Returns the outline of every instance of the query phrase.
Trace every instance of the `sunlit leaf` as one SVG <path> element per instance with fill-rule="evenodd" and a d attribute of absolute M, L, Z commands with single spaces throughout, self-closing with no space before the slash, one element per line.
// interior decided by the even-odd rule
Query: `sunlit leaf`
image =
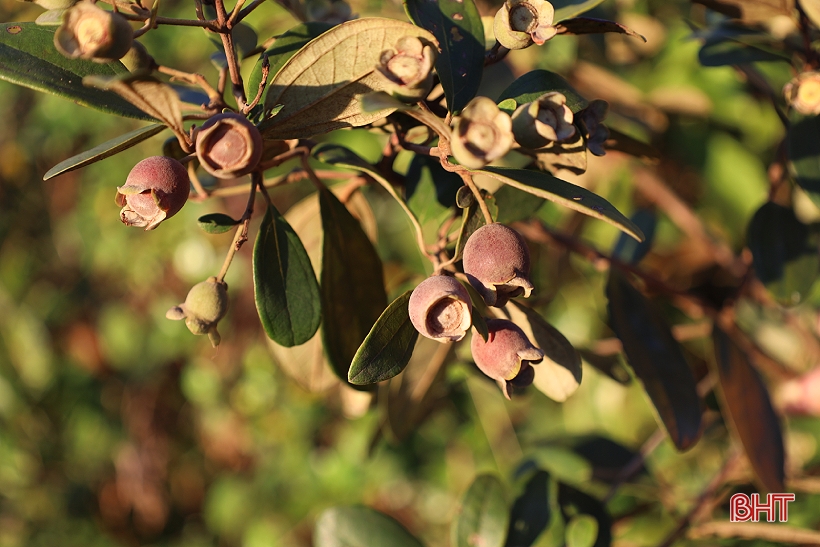
<path fill-rule="evenodd" d="M 598 535 L 598 522 L 593 516 L 581 514 L 572 517 L 567 524 L 566 531 L 566 539 L 567 547 L 592 547 L 596 542 Z"/>
<path fill-rule="evenodd" d="M 749 356 L 724 332 L 716 327 L 714 334 L 716 361 L 724 412 L 727 416 L 734 432 L 740 440 L 754 472 L 763 488 L 770 492 L 784 492 L 785 461 L 783 437 L 778 418 L 772 406 L 768 391 L 760 376 L 749 362 Z"/>
<path fill-rule="evenodd" d="M 605 0 L 556 0 L 551 2 L 555 8 L 554 21 L 559 22 L 578 16 L 594 8 Z"/>
<path fill-rule="evenodd" d="M 612 542 L 612 520 L 604 504 L 597 499 L 575 488 L 563 483 L 558 484 L 558 500 L 563 517 L 568 520 L 581 515 L 589 515 L 597 522 L 597 535 L 591 545 L 595 547 L 609 547 Z"/>
<path fill-rule="evenodd" d="M 266 110 L 283 103 L 284 108 L 262 128 L 268 138 L 285 139 L 307 137 L 341 128 L 365 125 L 388 115 L 391 109 L 365 113 L 359 103 L 359 96 L 384 89 L 384 79 L 376 70 L 382 52 L 392 48 L 398 39 L 404 36 L 415 36 L 435 44 L 434 36 L 423 29 L 397 20 L 378 18 L 363 18 L 337 25 L 309 43 L 289 59 L 270 84 L 265 100 Z"/>
<path fill-rule="evenodd" d="M 505 499 L 503 486 L 497 476 L 485 474 L 477 476 L 464 495 L 455 518 L 451 525 L 451 546 L 456 547 L 503 547 L 508 528 L 509 514 Z"/>
<path fill-rule="evenodd" d="M 200 228 L 207 233 L 212 234 L 218 234 L 225 233 L 236 227 L 240 222 L 227 215 L 220 213 L 212 213 L 198 218 L 197 222 Z"/>
<path fill-rule="evenodd" d="M 348 374 L 348 380 L 355 385 L 368 385 L 389 379 L 401 373 L 408 364 L 419 334 L 410 321 L 408 304 L 412 291 L 408 290 L 389 305 L 376 322 L 353 358 Z"/>
<path fill-rule="evenodd" d="M 475 172 L 485 174 L 516 188 L 522 190 L 609 223 L 640 241 L 645 239 L 640 229 L 606 200 L 584 188 L 559 179 L 543 172 L 489 166 Z"/>
<path fill-rule="evenodd" d="M 151 115 L 130 104 L 115 93 L 87 87 L 83 83 L 83 78 L 91 75 L 111 77 L 129 73 L 119 60 L 107 63 L 68 59 L 55 49 L 53 39 L 55 27 L 40 26 L 34 23 L 3 23 L 0 29 L 0 78 L 19 85 L 60 96 L 84 106 L 88 106 L 105 112 L 143 120 L 156 121 Z"/>
<path fill-rule="evenodd" d="M 622 343 L 628 361 L 636 375 L 640 379 L 672 441 L 679 450 L 685 450 L 691 447 L 701 435 L 701 404 L 697 393 L 695 380 L 681 348 L 663 318 L 623 274 L 613 268 L 610 272 L 607 288 L 609 319 L 610 325 Z"/>
<path fill-rule="evenodd" d="M 752 253 L 754 272 L 780 303 L 787 305 L 797 305 L 808 293 L 820 271 L 820 259 L 816 238 L 812 236 L 808 226 L 799 221 L 791 207 L 784 207 L 773 202 L 766 202 L 754 215 L 749 225 L 747 235 L 747 244 Z"/>
<path fill-rule="evenodd" d="M 553 143 L 549 146 L 526 153 L 535 156 L 536 164 L 540 170 L 552 173 L 556 172 L 561 169 L 567 170 L 576 174 L 583 174 L 587 169 L 588 161 L 587 146 L 582 135 L 578 132 L 573 140 L 561 143 Z"/>
<path fill-rule="evenodd" d="M 436 70 L 445 94 L 449 111 L 453 113 L 459 113 L 476 94 L 481 80 L 484 62 L 484 30 L 480 15 L 473 0 L 440 0 L 433 2 L 426 0 L 405 0 L 404 5 L 409 17 L 415 24 L 428 30 L 435 36 L 439 43 L 441 51 L 436 61 Z"/>
<path fill-rule="evenodd" d="M 534 101 L 546 93 L 551 92 L 559 92 L 567 98 L 567 106 L 575 113 L 586 108 L 589 104 L 587 100 L 576 91 L 566 79 L 556 73 L 545 70 L 534 70 L 518 78 L 503 91 L 498 102 L 502 103 L 506 100 L 513 99 L 518 106 Z"/>
<path fill-rule="evenodd" d="M 57 176 L 86 166 L 117 154 L 132 147 L 164 130 L 165 126 L 161 124 L 154 124 L 130 132 L 105 142 L 91 149 L 76 155 L 61 162 L 50 169 L 43 177 L 45 181 Z"/>
<path fill-rule="evenodd" d="M 544 352 L 543 360 L 532 366 L 536 376 L 532 384 L 540 391 L 555 401 L 563 402 L 576 391 L 580 384 L 582 376 L 581 359 L 580 355 L 565 337 L 534 310 L 512 299 L 506 309 L 512 321 L 522 329 L 532 343 Z"/>
<path fill-rule="evenodd" d="M 359 506 L 336 507 L 325 510 L 319 517 L 314 528 L 313 539 L 314 547 L 423 547 L 422 543 L 405 529 L 402 525 L 390 517 L 371 508 Z"/>
<path fill-rule="evenodd" d="M 347 381 L 351 363 L 360 346 L 387 306 L 381 261 L 373 245 L 359 223 L 329 189 L 322 188 L 319 193 L 320 210 L 324 235 L 321 278 L 322 309 L 324 317 L 322 329 L 326 353 L 333 369 L 340 378 Z"/>
<path fill-rule="evenodd" d="M 282 346 L 289 347 L 303 344 L 312 338 L 319 326 L 321 318 L 321 309 L 318 283 L 304 246 L 292 228 L 273 206 L 269 205 L 263 220 L 254 246 L 253 261 L 254 295 L 259 317 L 268 336 Z"/>
<path fill-rule="evenodd" d="M 579 17 L 561 21 L 556 26 L 558 34 L 571 34 L 575 35 L 588 34 L 613 33 L 624 34 L 641 39 L 645 43 L 646 38 L 625 26 L 616 22 L 602 19 Z"/>
<path fill-rule="evenodd" d="M 551 515 L 549 497 L 550 475 L 546 471 L 538 470 L 532 476 L 525 485 L 524 491 L 515 501 L 510 512 L 510 522 L 505 547 L 530 547 L 547 527 L 550 521 Z"/>

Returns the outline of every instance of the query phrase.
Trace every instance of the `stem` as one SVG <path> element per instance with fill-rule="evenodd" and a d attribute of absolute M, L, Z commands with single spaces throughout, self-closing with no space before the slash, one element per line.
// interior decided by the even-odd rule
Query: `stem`
<path fill-rule="evenodd" d="M 237 61 L 231 33 L 221 33 L 220 36 L 222 40 L 226 55 L 228 65 L 228 69 L 233 87 L 233 95 L 237 103 L 238 109 L 243 110 L 247 106 L 247 102 L 242 79 Z"/>
<path fill-rule="evenodd" d="M 236 253 L 248 239 L 248 233 L 250 221 L 252 216 L 257 184 L 261 184 L 262 180 L 262 173 L 256 170 L 252 175 L 251 191 L 250 191 L 246 209 L 240 221 L 241 223 L 236 230 L 235 235 L 224 261 L 221 269 L 217 277 L 217 282 L 223 282 L 229 268 Z"/>
<path fill-rule="evenodd" d="M 172 77 L 200 87 L 205 91 L 209 98 L 210 102 L 207 107 L 213 109 L 218 109 L 222 106 L 225 106 L 222 96 L 218 91 L 211 86 L 202 74 L 196 73 L 189 73 L 161 65 L 155 69 L 159 72 L 168 75 Z"/>
<path fill-rule="evenodd" d="M 468 186 L 478 202 L 480 208 L 486 224 L 488 225 L 493 223 L 492 217 L 485 201 L 480 191 L 473 181 L 471 173 L 462 167 L 456 171 L 465 183 Z"/>
<path fill-rule="evenodd" d="M 234 24 L 241 21 L 254 10 L 267 1 L 268 0 L 255 0 L 250 4 L 241 10 L 236 17 Z"/>
<path fill-rule="evenodd" d="M 197 194 L 203 198 L 208 198 L 208 192 L 204 188 L 196 173 L 196 166 L 194 162 L 190 161 L 187 165 L 188 172 L 191 183 L 195 190 Z"/>
<path fill-rule="evenodd" d="M 237 1 L 228 19 L 227 24 L 228 28 L 233 28 L 237 22 L 238 17 L 241 9 L 244 4 L 245 0 L 237 0 Z"/>
<path fill-rule="evenodd" d="M 252 109 L 258 104 L 262 97 L 270 70 L 270 66 L 267 54 L 263 54 L 262 61 L 262 75 L 256 95 L 252 102 L 243 109 L 243 113 L 247 114 Z"/>

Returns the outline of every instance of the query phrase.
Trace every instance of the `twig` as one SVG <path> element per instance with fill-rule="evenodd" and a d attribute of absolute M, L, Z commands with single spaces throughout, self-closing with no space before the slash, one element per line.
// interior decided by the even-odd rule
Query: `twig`
<path fill-rule="evenodd" d="M 210 103 L 207 108 L 217 109 L 225 105 L 220 93 L 210 85 L 203 75 L 198 73 L 189 73 L 161 65 L 155 68 L 159 72 L 171 76 L 171 77 L 201 87 L 209 97 Z"/>
<path fill-rule="evenodd" d="M 236 253 L 248 239 L 249 224 L 252 217 L 257 185 L 261 185 L 263 176 L 260 171 L 256 171 L 251 174 L 252 180 L 251 189 L 245 211 L 240 221 L 241 223 L 236 230 L 234 238 L 223 263 L 223 265 L 217 277 L 217 281 L 222 282 L 229 268 Z"/>
<path fill-rule="evenodd" d="M 245 2 L 245 0 L 237 0 L 237 1 L 227 21 L 226 26 L 229 28 L 233 28 L 235 25 L 241 9 Z"/>
<path fill-rule="evenodd" d="M 705 523 L 691 529 L 687 535 L 690 539 L 701 539 L 709 537 L 730 538 L 757 539 L 778 543 L 791 543 L 820 545 L 820 531 L 773 523 L 712 521 Z"/>
<path fill-rule="evenodd" d="M 463 168 L 455 170 L 455 171 L 462 179 L 471 191 L 476 199 L 483 216 L 486 224 L 488 225 L 493 223 L 492 216 L 486 203 L 480 191 L 473 181 L 471 173 Z"/>
<path fill-rule="evenodd" d="M 261 78 L 256 95 L 250 104 L 249 104 L 243 109 L 243 113 L 247 114 L 252 109 L 259 103 L 264 92 L 270 70 L 270 66 L 267 54 L 263 54 L 262 61 L 262 73 Z"/>

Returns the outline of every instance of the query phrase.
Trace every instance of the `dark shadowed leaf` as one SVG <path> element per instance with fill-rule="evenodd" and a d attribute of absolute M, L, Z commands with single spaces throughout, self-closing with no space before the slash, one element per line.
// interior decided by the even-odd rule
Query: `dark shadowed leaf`
<path fill-rule="evenodd" d="M 775 493 L 784 491 L 784 468 L 785 462 L 783 438 L 778 418 L 772 406 L 768 391 L 759 374 L 752 366 L 746 353 L 724 332 L 716 328 L 714 334 L 716 361 L 724 412 L 728 417 L 733 430 L 741 442 L 754 472 L 764 489 Z"/>
<path fill-rule="evenodd" d="M 564 483 L 558 483 L 558 502 L 561 508 L 562 515 L 568 520 L 578 515 L 588 515 L 594 518 L 597 523 L 597 536 L 591 546 L 596 547 L 608 547 L 612 542 L 612 520 L 604 504 L 597 499 Z"/>
<path fill-rule="evenodd" d="M 811 235 L 809 227 L 798 220 L 792 208 L 779 205 L 773 202 L 767 202 L 755 213 L 748 227 L 747 244 L 752 253 L 754 269 L 757 276 L 778 301 L 786 305 L 796 305 L 806 296 L 817 277 L 820 266 L 820 257 L 815 239 Z"/>
<path fill-rule="evenodd" d="M 282 346 L 289 347 L 300 345 L 311 339 L 318 329 L 321 319 L 321 308 L 318 284 L 309 258 L 302 243 L 292 228 L 273 205 L 269 205 L 254 246 L 253 261 L 253 275 L 256 307 L 263 326 L 268 336 Z"/>
<path fill-rule="evenodd" d="M 573 450 L 587 460 L 592 465 L 592 478 L 603 482 L 612 483 L 618 478 L 624 467 L 632 463 L 635 458 L 640 457 L 639 453 L 608 438 L 595 435 L 578 439 L 577 443 L 573 446 Z M 647 474 L 647 469 L 642 463 L 637 474 Z"/>
<path fill-rule="evenodd" d="M 112 156 L 133 146 L 161 132 L 166 127 L 161 124 L 154 124 L 130 132 L 105 142 L 93 148 L 65 160 L 51 168 L 43 177 L 44 181 L 65 173 L 78 169 Z"/>
<path fill-rule="evenodd" d="M 657 216 L 653 210 L 642 208 L 636 211 L 630 218 L 642 231 L 646 238 L 643 242 L 639 242 L 623 234 L 620 235 L 613 251 L 612 256 L 628 264 L 636 264 L 641 261 L 651 248 L 657 223 Z"/>
<path fill-rule="evenodd" d="M 795 113 L 791 120 L 791 124 L 787 131 L 787 149 L 789 170 L 795 180 L 808 194 L 815 204 L 820 204 L 820 116 L 812 116 L 804 117 Z"/>
<path fill-rule="evenodd" d="M 419 334 L 410 321 L 408 309 L 408 304 L 412 291 L 408 290 L 391 303 L 375 323 L 354 357 L 348 373 L 348 380 L 354 385 L 367 385 L 390 379 L 403 371 L 409 361 Z"/>
<path fill-rule="evenodd" d="M 227 215 L 220 213 L 214 213 L 200 217 L 197 221 L 200 228 L 207 233 L 212 234 L 221 234 L 229 231 L 239 224 L 240 222 Z"/>
<path fill-rule="evenodd" d="M 500 223 L 507 224 L 526 219 L 534 215 L 544 204 L 544 200 L 537 197 L 530 193 L 519 190 L 508 185 L 504 185 L 493 193 L 497 205 L 498 213 L 495 220 Z"/>
<path fill-rule="evenodd" d="M 283 66 L 295 53 L 309 42 L 331 28 L 331 24 L 320 22 L 306 22 L 293 27 L 277 38 L 273 45 L 264 52 L 268 56 L 269 68 L 268 82 L 272 80 Z M 260 55 L 248 79 L 248 87 L 247 92 L 250 97 L 254 97 L 262 80 L 263 64 L 263 55 Z"/>
<path fill-rule="evenodd" d="M 0 27 L 0 78 L 19 85 L 60 96 L 84 106 L 88 106 L 105 112 L 143 120 L 156 121 L 150 115 L 133 106 L 113 92 L 90 88 L 82 84 L 84 77 L 93 75 L 109 77 L 129 73 L 119 60 L 108 63 L 97 63 L 90 61 L 69 59 L 58 52 L 54 46 L 53 38 L 56 26 L 40 26 L 34 23 L 3 23 Z"/>
<path fill-rule="evenodd" d="M 344 127 L 358 127 L 380 119 L 391 113 L 391 109 L 366 112 L 361 108 L 359 96 L 384 89 L 386 80 L 376 71 L 382 52 L 391 49 L 402 36 L 415 36 L 435 44 L 434 36 L 425 30 L 401 21 L 381 18 L 362 18 L 340 24 L 311 41 L 288 60 L 271 82 L 264 103 L 267 111 L 278 104 L 286 105 L 262 130 L 268 138 L 284 139 L 308 137 Z"/>
<path fill-rule="evenodd" d="M 488 327 L 485 319 L 482 314 L 478 311 L 477 306 L 473 306 L 471 316 L 472 322 L 472 326 L 479 334 L 486 343 L 489 335 Z"/>
<path fill-rule="evenodd" d="M 404 5 L 409 18 L 417 25 L 430 31 L 440 43 L 441 52 L 436 61 L 436 71 L 439 76 L 450 112 L 457 113 L 476 95 L 483 71 L 484 57 L 484 30 L 480 15 L 473 0 L 440 0 L 433 2 L 426 0 L 405 0 Z"/>
<path fill-rule="evenodd" d="M 610 272 L 607 288 L 609 319 L 610 325 L 622 343 L 625 354 L 636 375 L 640 379 L 672 441 L 679 450 L 690 448 L 701 435 L 701 407 L 694 378 L 681 348 L 663 318 L 645 297 L 635 288 L 623 274 L 613 268 Z"/>
<path fill-rule="evenodd" d="M 609 131 L 610 135 L 604 145 L 607 150 L 620 151 L 643 159 L 647 161 L 655 162 L 659 160 L 660 155 L 657 149 L 648 144 L 634 138 L 611 127 L 606 127 Z"/>
<path fill-rule="evenodd" d="M 501 95 L 498 101 L 499 103 L 512 98 L 518 106 L 534 101 L 546 93 L 555 91 L 561 93 L 567 98 L 567 106 L 575 113 L 586 108 L 590 103 L 576 91 L 566 79 L 556 73 L 545 70 L 535 70 L 525 74 L 514 81 Z"/>
<path fill-rule="evenodd" d="M 746 23 L 759 23 L 769 21 L 775 17 L 781 15 L 791 16 L 794 9 L 794 0 L 691 0 L 695 3 L 701 4 L 720 13 L 727 15 L 732 18 L 739 19 Z"/>
<path fill-rule="evenodd" d="M 581 187 L 562 180 L 542 172 L 520 169 L 515 169 L 489 166 L 475 172 L 485 174 L 516 188 L 609 223 L 640 241 L 645 239 L 640 229 L 605 199 Z"/>
<path fill-rule="evenodd" d="M 555 12 L 554 21 L 559 22 L 575 17 L 592 9 L 601 4 L 605 0 L 557 0 L 551 3 L 555 6 Z"/>
<path fill-rule="evenodd" d="M 423 547 L 422 543 L 405 529 L 402 525 L 392 518 L 371 508 L 360 506 L 351 506 L 347 507 L 336 507 L 325 510 L 319 517 L 314 528 L 313 540 L 316 547 Z"/>
<path fill-rule="evenodd" d="M 731 40 L 725 40 L 705 44 L 699 51 L 698 56 L 700 62 L 703 66 L 710 67 L 745 64 L 749 63 L 767 61 L 789 61 L 789 56 L 762 45 L 756 45 L 745 44 Z"/>
<path fill-rule="evenodd" d="M 551 173 L 556 173 L 559 169 L 564 169 L 576 174 L 581 174 L 585 172 L 587 168 L 588 162 L 587 146 L 582 135 L 578 132 L 574 140 L 562 143 L 553 143 L 549 146 L 535 150 L 527 151 L 527 155 L 531 155 L 535 157 L 538 168 L 543 171 Z"/>
<path fill-rule="evenodd" d="M 515 501 L 510 512 L 510 522 L 505 547 L 530 547 L 549 524 L 551 515 L 549 499 L 550 474 L 543 470 L 537 470 L 527 482 L 524 491 Z"/>
<path fill-rule="evenodd" d="M 457 514 L 451 525 L 451 546 L 456 547 L 503 547 L 508 528 L 509 512 L 505 499 L 503 486 L 498 478 L 493 475 L 479 475 L 473 482 L 463 497 Z"/>
<path fill-rule="evenodd" d="M 319 194 L 320 210 L 324 235 L 323 242 L 321 281 L 322 306 L 324 321 L 322 329 L 327 357 L 337 375 L 346 382 L 351 363 L 360 346 L 387 306 L 381 261 L 375 249 L 359 223 L 348 211 L 346 207 L 326 188 L 321 188 Z"/>
<path fill-rule="evenodd" d="M 591 351 L 581 349 L 579 351 L 584 362 L 595 368 L 615 381 L 623 385 L 628 385 L 631 381 L 631 377 L 629 372 L 623 362 L 623 358 L 621 354 L 611 355 L 600 355 Z"/>
<path fill-rule="evenodd" d="M 561 21 L 556 26 L 558 34 L 572 34 L 576 35 L 585 34 L 616 33 L 624 34 L 641 39 L 645 43 L 647 38 L 617 22 L 601 19 L 579 17 Z"/>
<path fill-rule="evenodd" d="M 556 329 L 545 320 L 534 310 L 512 299 L 506 309 L 512 321 L 522 329 L 532 343 L 544 352 L 544 359 L 533 366 L 535 377 L 533 384 L 540 391 L 555 401 L 563 402 L 579 388 L 582 376 L 581 359 L 579 354 L 566 338 Z"/>
<path fill-rule="evenodd" d="M 565 534 L 567 547 L 592 547 L 596 542 L 598 535 L 598 522 L 593 516 L 581 514 L 572 517 L 567 524 Z"/>

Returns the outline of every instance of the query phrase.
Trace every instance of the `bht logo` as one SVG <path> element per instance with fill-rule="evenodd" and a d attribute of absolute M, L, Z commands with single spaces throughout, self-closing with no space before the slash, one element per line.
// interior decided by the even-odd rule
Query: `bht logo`
<path fill-rule="evenodd" d="M 761 513 L 766 513 L 766 522 L 775 522 L 775 514 L 780 522 L 787 522 L 788 518 L 788 503 L 795 500 L 795 494 L 791 493 L 787 493 L 767 494 L 765 503 L 762 502 L 759 494 L 753 494 L 750 496 L 740 493 L 736 493 L 730 499 L 730 518 L 731 522 L 744 522 L 748 521 L 759 522 Z M 776 504 L 778 510 L 776 513 Z"/>

